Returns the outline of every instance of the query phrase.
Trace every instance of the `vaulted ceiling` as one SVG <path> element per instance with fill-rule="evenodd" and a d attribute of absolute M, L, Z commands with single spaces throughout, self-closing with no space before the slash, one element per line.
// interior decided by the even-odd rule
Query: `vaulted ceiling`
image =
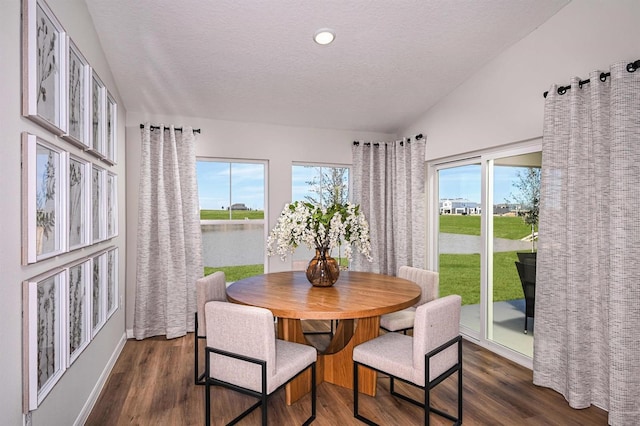
<path fill-rule="evenodd" d="M 151 114 L 184 116 L 296 126 L 373 131 L 392 133 L 422 114 L 485 64 L 535 29 L 567 4 L 567 0 L 146 0 L 86 0 L 90 12 L 124 104 L 128 111 Z M 324 26 L 336 32 L 335 42 L 327 46 L 316 45 L 313 34 Z"/>

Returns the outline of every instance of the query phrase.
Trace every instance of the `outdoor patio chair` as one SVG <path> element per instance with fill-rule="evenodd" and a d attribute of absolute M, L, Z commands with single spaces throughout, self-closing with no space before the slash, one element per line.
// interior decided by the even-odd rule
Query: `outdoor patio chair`
<path fill-rule="evenodd" d="M 463 404 L 462 385 L 462 341 L 459 331 L 461 300 L 460 295 L 450 295 L 424 304 L 416 308 L 413 337 L 397 333 L 387 333 L 356 346 L 353 351 L 354 417 L 370 425 L 376 425 L 373 421 L 360 414 L 359 410 L 358 371 L 359 367 L 365 367 L 390 376 L 390 391 L 392 395 L 418 406 L 424 408 L 425 425 L 429 425 L 431 412 L 449 419 L 457 425 L 462 424 L 462 408 Z M 430 390 L 457 371 L 457 417 L 430 406 Z M 415 400 L 395 391 L 394 383 L 395 378 L 425 391 L 424 402 Z"/>
<path fill-rule="evenodd" d="M 535 304 L 535 293 L 536 271 L 536 263 L 527 263 L 515 262 L 521 283 L 525 299 L 525 316 L 524 333 L 527 334 L 528 330 L 528 317 L 534 318 Z"/>
<path fill-rule="evenodd" d="M 537 256 L 537 252 L 517 252 L 517 254 L 519 262 L 524 263 L 536 263 Z"/>
<path fill-rule="evenodd" d="M 276 339 L 274 327 L 274 317 L 270 310 L 259 307 L 214 301 L 206 304 L 205 308 L 206 316 L 207 342 L 205 364 L 205 422 L 208 426 L 211 421 L 211 385 L 221 386 L 259 399 L 228 424 L 235 424 L 257 408 L 262 407 L 262 425 L 267 425 L 267 399 L 277 390 L 305 371 L 311 370 L 311 415 L 303 424 L 310 424 L 316 417 L 316 370 L 317 350 L 312 346 Z"/>
<path fill-rule="evenodd" d="M 408 266 L 400 266 L 397 276 L 414 282 L 420 286 L 421 290 L 421 296 L 419 301 L 413 306 L 400 311 L 390 313 L 381 316 L 380 321 L 380 325 L 382 329 L 388 332 L 403 332 L 405 335 L 413 326 L 416 308 L 421 305 L 437 298 L 439 289 L 439 274 L 436 272 Z"/>
<path fill-rule="evenodd" d="M 224 271 L 218 271 L 201 278 L 196 281 L 196 306 L 194 340 L 194 352 L 195 356 L 194 363 L 194 377 L 196 385 L 204 385 L 204 372 L 199 372 L 199 339 L 206 339 L 205 316 L 205 304 L 209 301 L 227 301 L 226 290 L 226 277 Z"/>

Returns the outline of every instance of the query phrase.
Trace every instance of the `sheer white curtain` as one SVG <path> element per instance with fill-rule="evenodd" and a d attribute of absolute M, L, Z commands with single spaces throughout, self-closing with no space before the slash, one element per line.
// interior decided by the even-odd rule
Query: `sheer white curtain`
<path fill-rule="evenodd" d="M 369 223 L 373 262 L 369 263 L 359 255 L 354 255 L 353 269 L 392 275 L 396 275 L 399 267 L 404 265 L 425 268 L 425 243 L 425 154 L 426 140 L 422 138 L 417 140 L 409 140 L 376 143 L 354 142 L 352 149 L 353 164 L 352 179 L 352 199 L 354 203 L 359 204 Z"/>
<path fill-rule="evenodd" d="M 566 94 L 558 95 L 555 85 L 550 91 L 545 104 L 535 321 L 534 366 L 534 383 L 554 389 L 564 395 L 572 408 L 584 408 L 592 404 L 609 411 L 609 425 L 640 425 L 640 209 L 638 203 L 640 196 L 640 72 L 627 72 L 627 62 L 613 65 L 607 78 L 598 71 L 589 75 L 590 83 L 582 84 L 574 77 Z"/>
<path fill-rule="evenodd" d="M 195 139 L 192 128 L 186 127 L 181 131 L 175 131 L 174 126 L 151 130 L 149 125 L 145 124 L 142 134 L 142 155 L 140 177 L 137 243 L 137 272 L 134 326 L 134 338 L 141 339 L 162 334 L 169 338 L 179 337 L 194 330 L 195 294 L 195 282 L 203 273 L 201 253 L 201 234 L 199 220 L 199 207 L 196 174 Z"/>

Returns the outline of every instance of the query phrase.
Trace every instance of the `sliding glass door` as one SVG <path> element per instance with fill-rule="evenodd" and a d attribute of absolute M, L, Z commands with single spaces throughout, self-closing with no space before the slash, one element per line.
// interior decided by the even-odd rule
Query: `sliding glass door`
<path fill-rule="evenodd" d="M 427 186 L 430 190 L 430 235 L 437 235 L 436 241 L 430 241 L 431 252 L 436 254 L 429 259 L 429 265 L 440 272 L 440 295 L 457 294 L 462 295 L 461 332 L 467 337 L 521 364 L 530 365 L 533 353 L 534 319 L 529 316 L 525 333 L 526 300 L 516 266 L 519 256 L 535 257 L 537 233 L 537 205 L 539 201 L 539 184 L 541 162 L 540 141 L 535 141 L 499 150 L 494 150 L 469 158 L 430 163 Z"/>

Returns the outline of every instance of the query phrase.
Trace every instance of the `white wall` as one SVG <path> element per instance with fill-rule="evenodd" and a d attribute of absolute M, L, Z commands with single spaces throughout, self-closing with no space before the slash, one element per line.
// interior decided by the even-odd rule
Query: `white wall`
<path fill-rule="evenodd" d="M 573 0 L 539 28 L 489 63 L 413 123 L 400 130 L 399 134 L 425 133 L 427 140 L 426 159 L 430 160 L 530 139 L 542 136 L 544 103 L 543 92 L 548 90 L 552 84 L 567 85 L 573 75 L 586 79 L 592 70 L 607 70 L 612 62 L 640 60 L 640 0 Z"/>
<path fill-rule="evenodd" d="M 63 148 L 86 158 L 91 158 L 62 140 L 53 136 L 41 127 L 21 116 L 21 2 L 16 0 L 2 0 L 0 18 L 0 127 L 2 134 L 0 145 L 0 273 L 2 279 L 0 286 L 0 379 L 0 422 L 4 425 L 22 425 L 22 281 L 108 246 L 115 245 L 120 247 L 120 272 L 121 294 L 124 294 L 124 260 L 126 252 L 124 242 L 125 215 L 124 200 L 125 191 L 124 130 L 125 110 L 121 107 L 118 114 L 119 164 L 111 169 L 119 175 L 119 207 L 121 236 L 102 244 L 27 266 L 21 266 L 21 132 L 26 131 L 50 141 Z M 77 419 L 110 358 L 122 340 L 124 329 L 124 307 L 118 311 L 66 373 L 32 416 L 32 425 L 70 425 Z M 83 0 L 48 0 L 48 4 L 119 102 L 119 96 Z"/>
<path fill-rule="evenodd" d="M 367 132 L 346 131 L 282 126 L 214 120 L 188 117 L 149 116 L 130 112 L 127 116 L 127 252 L 127 305 L 126 328 L 131 331 L 133 324 L 133 318 L 135 294 L 137 215 L 141 132 L 139 126 L 142 123 L 188 126 L 201 129 L 201 133 L 197 135 L 196 156 L 217 158 L 261 160 L 268 162 L 268 187 L 265 199 L 268 229 L 272 228 L 285 203 L 291 201 L 291 170 L 292 162 L 309 162 L 351 165 L 351 144 L 355 140 L 385 141 L 394 139 L 396 135 Z M 290 268 L 289 264 L 282 263 L 277 255 L 268 259 L 269 271 L 285 270 Z"/>

